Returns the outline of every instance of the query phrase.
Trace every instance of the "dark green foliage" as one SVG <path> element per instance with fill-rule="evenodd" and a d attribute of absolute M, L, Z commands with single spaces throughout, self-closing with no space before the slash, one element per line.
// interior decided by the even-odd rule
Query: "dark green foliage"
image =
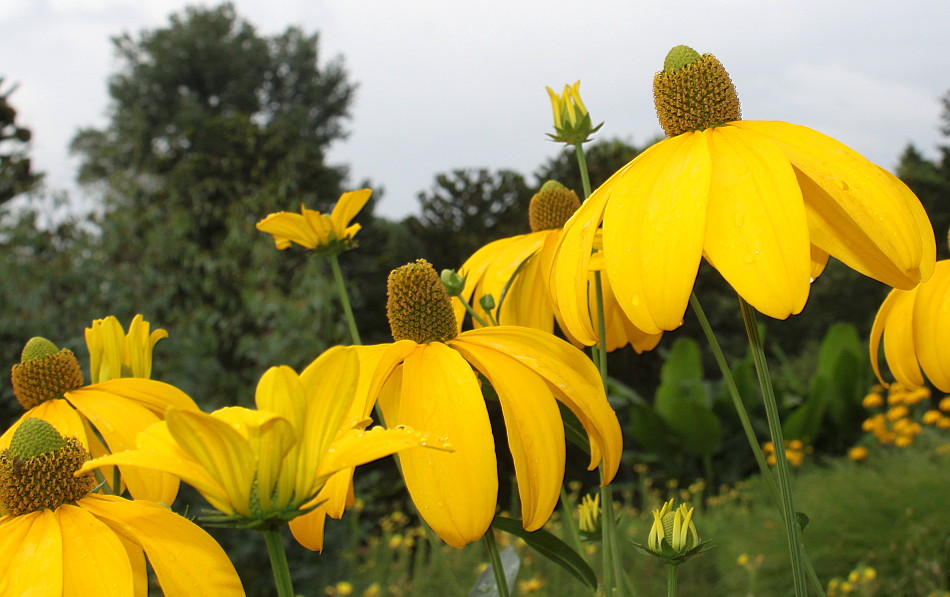
<path fill-rule="evenodd" d="M 17 87 L 13 86 L 5 90 L 0 90 L 0 205 L 22 193 L 32 190 L 41 181 L 42 175 L 34 171 L 28 154 L 28 146 L 31 139 L 31 131 L 17 123 L 16 118 L 17 113 L 8 100 Z M 0 77 L 0 89 L 3 85 L 3 77 Z"/>
<path fill-rule="evenodd" d="M 340 195 L 345 169 L 324 164 L 327 145 L 344 135 L 342 126 L 354 90 L 339 60 L 319 65 L 316 37 L 293 27 L 275 37 L 262 37 L 227 4 L 214 8 L 190 8 L 171 17 L 169 26 L 113 39 L 120 67 L 110 81 L 110 123 L 104 130 L 81 130 L 71 146 L 81 159 L 80 180 L 101 196 L 105 212 L 100 219 L 102 269 L 110 271 L 99 290 L 111 299 L 111 311 L 122 317 L 145 312 L 154 324 L 167 328 L 177 349 L 167 364 L 169 377 L 207 406 L 250 402 L 254 382 L 267 366 L 283 363 L 301 367 L 342 335 L 324 265 L 294 250 L 277 253 L 269 236 L 257 231 L 253 225 L 270 212 L 308 207 L 327 211 Z"/>
<path fill-rule="evenodd" d="M 618 170 L 631 161 L 653 142 L 648 143 L 642 149 L 618 139 L 605 139 L 587 143 L 584 147 L 592 191 L 597 188 Z M 583 197 L 583 188 L 575 151 L 571 149 L 565 149 L 536 170 L 535 177 L 542 183 L 547 180 L 556 180 L 576 192 L 579 197 Z"/>
<path fill-rule="evenodd" d="M 445 268 L 458 269 L 466 259 L 480 247 L 493 240 L 530 232 L 528 221 L 528 204 L 534 192 L 528 187 L 522 175 L 509 170 L 492 171 L 482 169 L 478 170 L 457 170 L 436 175 L 432 189 L 419 194 L 421 213 L 406 220 L 409 230 L 420 242 L 423 253 L 417 256 L 429 260 L 438 272 Z"/>

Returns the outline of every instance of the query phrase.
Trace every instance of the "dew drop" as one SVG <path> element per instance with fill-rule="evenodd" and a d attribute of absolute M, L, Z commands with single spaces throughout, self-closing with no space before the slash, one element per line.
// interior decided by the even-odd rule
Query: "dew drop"
<path fill-rule="evenodd" d="M 741 228 L 743 226 L 744 222 L 745 216 L 743 212 L 737 212 L 735 215 L 735 222 L 736 226 Z"/>
<path fill-rule="evenodd" d="M 640 294 L 636 292 L 632 294 L 631 298 L 631 302 L 632 306 L 636 307 L 640 306 L 640 305 L 642 301 Z"/>

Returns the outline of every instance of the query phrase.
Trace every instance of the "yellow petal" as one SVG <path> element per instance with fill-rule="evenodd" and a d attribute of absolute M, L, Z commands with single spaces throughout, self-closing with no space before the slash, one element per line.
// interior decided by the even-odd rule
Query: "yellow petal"
<path fill-rule="evenodd" d="M 802 310 L 809 294 L 811 266 L 809 237 L 802 197 L 793 171 L 787 159 L 768 139 L 753 132 L 726 126 L 709 130 L 707 135 L 713 168 L 704 247 L 707 258 L 742 297 L 760 312 L 782 320 Z"/>
<path fill-rule="evenodd" d="M 325 453 L 346 419 L 348 413 L 351 413 L 360 372 L 360 361 L 356 348 L 337 346 L 326 351 L 307 367 L 301 376 L 307 402 L 306 417 L 304 431 L 307 444 L 313 448 L 313 453 L 319 458 Z"/>
<path fill-rule="evenodd" d="M 0 449 L 8 448 L 14 432 L 25 419 L 33 417 L 45 420 L 56 428 L 60 434 L 66 437 L 76 437 L 88 451 L 90 442 L 86 435 L 86 429 L 82 419 L 79 414 L 65 399 L 53 399 L 44 402 L 27 411 L 0 436 Z"/>
<path fill-rule="evenodd" d="M 128 554 L 120 539 L 109 527 L 81 508 L 66 504 L 55 510 L 62 530 L 63 552 L 63 575 L 64 595 L 86 596 L 91 595 L 106 597 L 125 597 L 134 592 L 134 578 Z"/>
<path fill-rule="evenodd" d="M 829 258 L 829 254 L 812 243 L 810 251 L 811 267 L 811 277 L 812 281 L 818 278 L 823 272 L 827 265 Z"/>
<path fill-rule="evenodd" d="M 437 439 L 447 438 L 455 451 L 451 453 L 433 450 L 409 450 L 400 455 L 405 483 L 421 515 L 435 532 L 449 545 L 459 548 L 482 537 L 487 530 L 494 515 L 497 496 L 497 475 L 493 438 L 486 408 L 474 373 L 469 364 L 455 351 L 443 344 L 435 342 L 419 346 L 405 359 L 399 398 L 398 419 L 388 410 L 384 410 L 389 426 L 404 425 L 426 431 Z"/>
<path fill-rule="evenodd" d="M 519 325 L 549 332 L 553 332 L 554 309 L 549 286 L 550 269 L 545 269 L 545 264 L 540 258 L 540 252 L 546 238 L 559 236 L 559 232 L 550 230 L 530 234 L 536 239 L 533 243 L 537 248 L 514 267 L 520 265 L 520 269 L 505 293 L 504 283 L 495 295 L 496 303 L 501 305 L 499 321 L 499 325 Z"/>
<path fill-rule="evenodd" d="M 529 234 L 501 239 L 484 246 L 473 254 L 460 268 L 459 274 L 465 278 L 465 285 L 461 295 L 466 298 L 478 314 L 487 320 L 487 315 L 479 303 L 482 296 L 492 294 L 497 308 L 505 288 L 522 263 L 538 250 L 541 244 L 541 237 Z M 459 302 L 455 315 L 460 319 L 464 317 L 465 310 Z M 520 271 L 513 281 L 509 293 L 514 292 L 514 287 L 522 277 Z M 474 327 L 481 326 L 477 322 L 473 322 Z M 503 318 L 508 308 L 502 311 Z M 508 302 L 510 296 L 504 300 Z"/>
<path fill-rule="evenodd" d="M 131 566 L 133 577 L 134 588 L 132 593 L 133 597 L 148 597 L 149 582 L 144 552 L 140 547 L 120 535 L 115 535 L 121 542 L 125 550 Z"/>
<path fill-rule="evenodd" d="M 63 553 L 62 530 L 59 524 L 58 516 L 50 510 L 43 510 L 9 519 L 0 528 L 0 554 L 2 558 L 0 582 L 0 595 L 38 597 L 63 595 Z"/>
<path fill-rule="evenodd" d="M 396 368 L 411 354 L 420 346 L 411 340 L 402 340 L 394 343 L 371 346 L 359 346 L 355 347 L 359 354 L 361 378 L 371 376 L 371 380 L 366 389 L 367 400 L 368 404 L 374 404 L 383 386 Z M 395 425 L 389 420 L 386 424 L 391 427 Z"/>
<path fill-rule="evenodd" d="M 174 386 L 156 380 L 136 378 L 123 378 L 106 381 L 70 391 L 66 395 L 67 399 L 77 395 L 91 394 L 89 400 L 94 400 L 101 392 L 106 392 L 140 404 L 154 412 L 158 417 L 163 417 L 166 410 L 171 407 L 197 411 L 198 407 L 189 396 Z"/>
<path fill-rule="evenodd" d="M 878 315 L 885 313 L 883 328 L 884 355 L 889 368 L 896 381 L 908 389 L 922 386 L 924 381 L 918 363 L 914 347 L 914 337 L 913 314 L 916 290 L 910 291 L 894 290 L 887 298 Z M 879 325 L 876 320 L 872 332 L 871 346 L 876 347 L 875 334 Z"/>
<path fill-rule="evenodd" d="M 553 394 L 543 378 L 531 369 L 505 353 L 460 340 L 451 344 L 486 377 L 497 392 L 502 409 L 510 449 L 518 482 L 524 528 L 531 531 L 541 528 L 549 518 L 558 500 L 563 479 L 565 462 L 565 448 L 563 423 Z"/>
<path fill-rule="evenodd" d="M 677 328 L 681 323 L 700 263 L 707 221 L 706 215 L 711 181 L 711 165 L 708 144 L 709 130 L 702 133 L 686 133 L 663 141 L 649 148 L 613 177 L 615 181 L 609 191 L 609 201 L 604 216 L 603 241 L 608 273 L 619 305 L 638 328 L 650 334 Z"/>
<path fill-rule="evenodd" d="M 462 344 L 479 346 L 505 354 L 526 366 L 545 379 L 555 396 L 576 415 L 589 435 L 591 442 L 591 470 L 603 459 L 603 468 L 606 481 L 612 479 L 618 469 L 622 450 L 622 435 L 617 417 L 607 401 L 602 381 L 596 368 L 585 354 L 570 344 L 552 335 L 536 330 L 511 326 L 501 326 L 464 332 L 449 344 L 453 346 Z M 454 445 L 453 437 L 448 440 Z"/>
<path fill-rule="evenodd" d="M 326 516 L 325 506 L 321 505 L 306 514 L 296 517 L 289 522 L 290 529 L 294 537 L 300 545 L 312 551 L 322 552 L 324 543 L 324 531 Z"/>
<path fill-rule="evenodd" d="M 186 453 L 196 460 L 223 489 L 230 499 L 236 512 L 243 515 L 250 515 L 249 502 L 255 470 L 255 457 L 246 439 L 226 423 L 204 413 L 171 409 L 167 412 L 166 421 L 170 434 Z"/>
<path fill-rule="evenodd" d="M 416 431 L 410 427 L 386 429 L 379 426 L 368 430 L 351 430 L 339 435 L 331 445 L 331 449 L 320 463 L 317 470 L 319 477 L 325 480 L 335 473 L 379 459 L 409 448 L 422 447 L 452 452 L 451 448 L 447 449 L 444 441 L 431 438 L 428 433 Z"/>
<path fill-rule="evenodd" d="M 593 345 L 597 343 L 597 333 L 592 325 L 588 305 L 588 292 L 587 283 L 594 238 L 601 224 L 611 189 L 629 165 L 615 174 L 589 197 L 563 227 L 550 276 L 550 280 L 555 306 L 561 316 L 565 331 L 584 345 Z"/>
<path fill-rule="evenodd" d="M 115 453 L 136 448 L 136 435 L 161 419 L 153 412 L 137 403 L 108 392 L 87 389 L 82 392 L 71 392 L 68 397 L 70 401 L 92 424 L 104 440 L 110 452 Z M 167 474 L 135 467 L 131 468 L 120 466 L 122 477 L 133 498 L 171 504 L 176 497 L 179 484 L 177 478 Z"/>
<path fill-rule="evenodd" d="M 78 503 L 119 534 L 142 548 L 155 572 L 164 594 L 169 597 L 188 597 L 196 595 L 233 596 L 244 596 L 244 591 L 238 576 L 224 551 L 207 533 L 188 520 L 161 506 L 145 501 L 130 501 L 118 497 L 89 495 Z"/>
<path fill-rule="evenodd" d="M 372 193 L 371 189 L 362 189 L 360 190 L 344 193 L 337 202 L 333 209 L 330 217 L 333 222 L 338 238 L 344 238 L 345 231 L 347 227 L 352 220 L 367 203 Z"/>
<path fill-rule="evenodd" d="M 934 245 L 932 228 L 925 224 L 927 217 L 919 201 L 900 181 L 843 144 L 806 127 L 781 122 L 737 121 L 733 125 L 741 129 L 756 131 L 768 137 L 785 154 L 796 170 L 806 206 L 812 242 L 857 271 L 897 288 L 909 289 L 927 277 L 932 269 L 935 256 L 931 249 Z"/>
<path fill-rule="evenodd" d="M 921 367 L 931 382 L 944 393 L 950 393 L 950 307 L 950 260 L 937 262 L 933 278 L 917 287 L 913 316 L 913 322 L 915 351 Z"/>
<path fill-rule="evenodd" d="M 314 249 L 317 245 L 317 240 L 313 231 L 307 223 L 303 215 L 287 212 L 279 212 L 268 216 L 256 224 L 256 228 L 261 231 L 272 235 L 274 239 L 276 248 L 283 250 L 290 247 L 292 241 L 307 248 Z"/>

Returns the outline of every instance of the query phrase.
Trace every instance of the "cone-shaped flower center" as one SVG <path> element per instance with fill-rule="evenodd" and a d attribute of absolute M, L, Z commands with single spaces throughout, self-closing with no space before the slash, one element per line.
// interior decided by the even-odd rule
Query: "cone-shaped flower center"
<path fill-rule="evenodd" d="M 60 350 L 49 340 L 37 337 L 30 340 L 23 350 L 20 364 L 13 366 L 11 373 L 14 395 L 26 411 L 47 400 L 62 397 L 64 393 L 84 386 L 84 380 L 79 363 L 72 352 L 67 349 Z"/>
<path fill-rule="evenodd" d="M 387 313 L 393 337 L 396 341 L 407 339 L 421 344 L 434 341 L 445 342 L 457 336 L 458 327 L 449 296 L 432 265 L 424 258 L 396 269 L 391 272 L 388 279 L 388 290 Z"/>
<path fill-rule="evenodd" d="M 659 121 L 668 138 L 685 132 L 702 130 L 740 119 L 741 115 L 738 97 L 734 86 L 728 74 L 720 62 L 711 54 L 700 55 L 686 46 L 678 46 L 669 52 L 664 64 L 664 70 L 654 76 L 654 98 Z"/>
<path fill-rule="evenodd" d="M 558 182 L 551 180 L 544 183 L 539 191 L 531 199 L 529 206 L 529 221 L 532 232 L 562 228 L 567 221 L 580 206 L 580 202 L 576 193 Z"/>
<path fill-rule="evenodd" d="M 88 453 L 74 437 L 63 438 L 54 427 L 45 421 L 35 418 L 27 418 L 15 431 L 9 447 L 0 453 L 0 511 L 16 516 L 44 509 L 54 510 L 64 503 L 72 503 L 89 493 L 95 485 L 95 476 L 90 472 L 77 476 L 73 475 L 88 458 Z"/>

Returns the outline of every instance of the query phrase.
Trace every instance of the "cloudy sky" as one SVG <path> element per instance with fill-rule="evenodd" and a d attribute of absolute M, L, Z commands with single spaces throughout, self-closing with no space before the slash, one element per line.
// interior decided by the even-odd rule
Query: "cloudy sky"
<path fill-rule="evenodd" d="M 606 121 L 601 137 L 618 137 L 639 145 L 659 133 L 651 97 L 652 78 L 670 47 L 683 43 L 718 56 L 736 82 L 745 119 L 777 119 L 811 126 L 848 144 L 890 170 L 908 142 L 932 157 L 939 142 L 940 99 L 950 88 L 950 4 L 944 0 L 590 0 L 586 1 L 542 0 L 236 0 L 237 10 L 267 36 L 293 25 L 320 32 L 323 57 L 343 56 L 352 80 L 360 83 L 348 139 L 332 148 L 331 161 L 351 165 L 352 183 L 368 178 L 387 189 L 378 213 L 395 218 L 417 211 L 416 195 L 430 186 L 435 173 L 463 167 L 513 168 L 529 175 L 558 148 L 546 139 L 551 117 L 545 86 L 559 88 L 580 78 L 583 98 L 596 121 Z M 66 150 L 78 127 L 106 125 L 107 78 L 116 66 L 109 36 L 166 25 L 168 16 L 189 4 L 217 4 L 174 0 L 0 0 L 0 77 L 19 86 L 12 99 L 23 122 L 34 131 L 33 157 L 52 188 L 70 188 L 77 166 Z"/>

